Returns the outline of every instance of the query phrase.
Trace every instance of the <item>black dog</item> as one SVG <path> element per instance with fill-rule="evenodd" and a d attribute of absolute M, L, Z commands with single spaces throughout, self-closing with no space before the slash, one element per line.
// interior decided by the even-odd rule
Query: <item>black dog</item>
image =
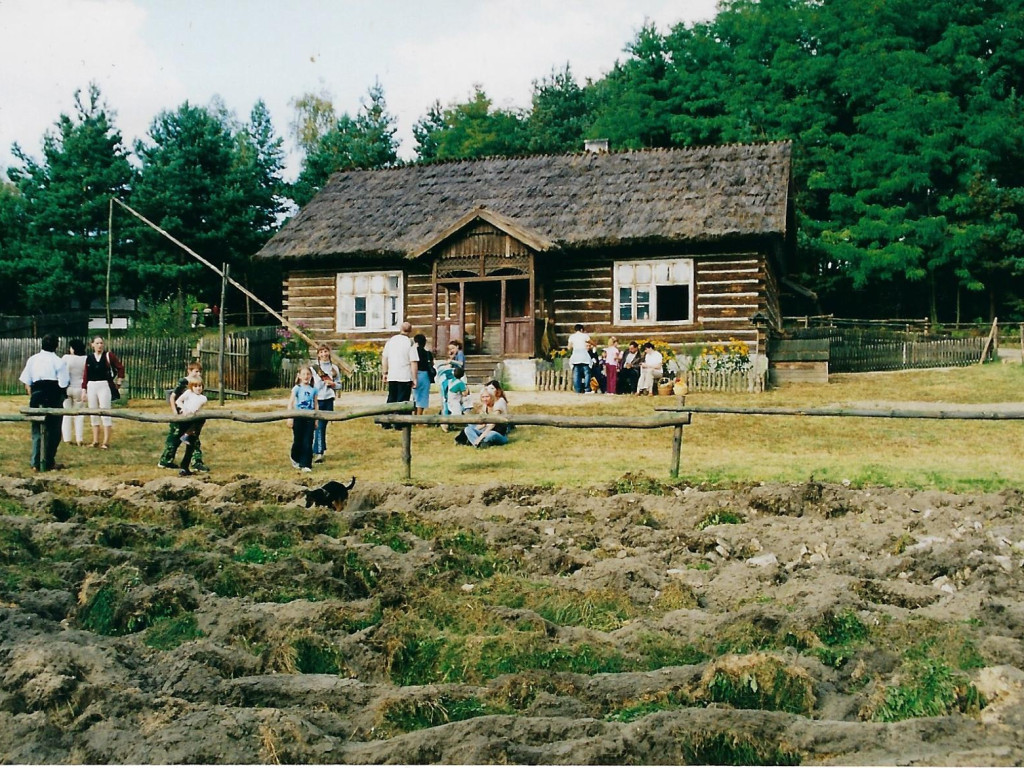
<path fill-rule="evenodd" d="M 337 511 L 342 511 L 347 501 L 350 490 L 354 487 L 356 480 L 354 476 L 348 486 L 336 481 L 329 481 L 321 487 L 305 491 L 306 503 L 306 508 L 313 506 L 332 507 Z"/>

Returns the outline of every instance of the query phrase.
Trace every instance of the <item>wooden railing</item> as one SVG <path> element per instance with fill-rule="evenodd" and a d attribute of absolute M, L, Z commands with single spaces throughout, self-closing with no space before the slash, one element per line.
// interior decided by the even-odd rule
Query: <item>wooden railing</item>
<path fill-rule="evenodd" d="M 671 477 L 678 477 L 682 442 L 682 427 L 691 422 L 689 413 L 658 414 L 646 417 L 622 416 L 577 416 L 472 414 L 458 415 L 409 415 L 415 406 L 411 402 L 385 404 L 361 409 L 341 409 L 329 412 L 296 410 L 251 413 L 220 410 L 203 410 L 201 416 L 204 421 L 225 420 L 246 423 L 264 423 L 296 418 L 329 421 L 344 421 L 359 418 L 373 417 L 376 423 L 394 426 L 402 431 L 402 458 L 407 479 L 411 478 L 411 450 L 412 426 L 421 424 L 461 426 L 484 423 L 517 426 L 533 425 L 561 428 L 648 429 L 674 427 L 674 435 L 670 471 Z M 196 415 L 171 415 L 165 412 L 154 413 L 125 410 L 83 408 L 73 412 L 77 415 L 104 415 L 130 421 L 161 424 L 194 421 Z M 0 414 L 0 422 L 43 421 L 46 416 L 65 416 L 70 412 L 61 408 L 25 408 L 17 414 Z M 42 454 L 46 454 L 46 430 L 41 430 Z"/>

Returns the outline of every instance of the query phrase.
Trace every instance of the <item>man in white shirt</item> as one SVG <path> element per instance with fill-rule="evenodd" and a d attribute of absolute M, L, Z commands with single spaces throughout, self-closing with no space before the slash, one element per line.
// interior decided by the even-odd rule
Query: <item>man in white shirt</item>
<path fill-rule="evenodd" d="M 33 408 L 62 408 L 70 381 L 66 362 L 55 354 L 58 343 L 57 337 L 48 333 L 41 341 L 42 350 L 29 358 L 19 379 L 25 386 L 30 399 L 29 406 Z M 34 471 L 46 471 L 63 468 L 56 464 L 56 454 L 61 438 L 61 415 L 46 415 L 43 422 L 35 421 L 31 423 L 32 442 L 31 465 Z"/>
<path fill-rule="evenodd" d="M 645 342 L 644 347 L 644 359 L 640 367 L 640 377 L 638 385 L 638 394 L 657 395 L 656 382 L 663 376 L 663 355 L 656 350 L 651 342 Z"/>
<path fill-rule="evenodd" d="M 419 358 L 417 350 L 412 338 L 412 325 L 408 322 L 403 322 L 399 333 L 390 338 L 382 350 L 382 375 L 388 386 L 387 403 L 406 402 L 411 399 L 413 389 L 417 386 L 418 362 Z M 390 425 L 384 425 L 386 429 Z"/>
<path fill-rule="evenodd" d="M 568 338 L 567 347 L 570 351 L 569 361 L 573 370 L 573 384 L 575 392 L 582 394 L 586 391 L 589 380 L 589 372 L 592 360 L 589 351 L 590 336 L 584 332 L 583 324 L 575 324 L 574 333 Z"/>

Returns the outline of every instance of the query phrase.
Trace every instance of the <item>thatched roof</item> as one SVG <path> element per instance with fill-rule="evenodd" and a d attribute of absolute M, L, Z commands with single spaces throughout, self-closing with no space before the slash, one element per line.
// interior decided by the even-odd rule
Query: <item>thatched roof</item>
<path fill-rule="evenodd" d="M 489 159 L 409 166 L 385 170 L 340 172 L 259 251 L 259 257 L 285 259 L 324 256 L 416 255 L 481 206 L 554 248 L 565 249 L 641 243 L 704 242 L 736 237 L 786 234 L 791 155 L 789 141 L 765 144 Z"/>

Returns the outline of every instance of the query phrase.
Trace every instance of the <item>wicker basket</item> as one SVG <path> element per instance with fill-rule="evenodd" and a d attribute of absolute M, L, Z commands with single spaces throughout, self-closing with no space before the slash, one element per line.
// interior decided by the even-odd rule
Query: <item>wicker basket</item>
<path fill-rule="evenodd" d="M 673 394 L 673 382 L 669 381 L 668 383 L 659 383 L 657 387 L 657 392 L 659 396 L 668 396 Z"/>

